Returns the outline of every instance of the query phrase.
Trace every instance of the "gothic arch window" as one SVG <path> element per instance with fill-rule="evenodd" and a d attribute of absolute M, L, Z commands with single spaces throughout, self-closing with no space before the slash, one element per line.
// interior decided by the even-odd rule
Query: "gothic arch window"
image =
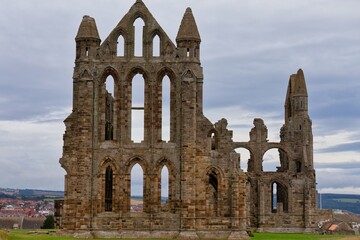
<path fill-rule="evenodd" d="M 131 107 L 131 140 L 135 142 L 140 142 L 144 140 L 144 120 L 145 112 L 144 108 L 145 102 L 145 81 L 142 75 L 141 74 L 137 74 L 133 77 L 132 82 Z"/>
<path fill-rule="evenodd" d="M 218 144 L 218 138 L 217 133 L 214 129 L 212 130 L 208 133 L 208 137 L 210 141 L 209 145 L 209 149 L 212 150 L 217 150 Z"/>
<path fill-rule="evenodd" d="M 213 170 L 208 173 L 206 196 L 207 205 L 207 209 L 209 216 L 218 216 L 219 214 L 219 209 L 218 211 L 219 205 L 219 177 L 215 170 Z"/>
<path fill-rule="evenodd" d="M 285 212 L 287 213 L 289 209 L 288 208 L 288 191 L 286 186 L 282 184 L 277 181 L 273 181 L 271 184 L 271 212 L 275 213 L 280 212 Z"/>
<path fill-rule="evenodd" d="M 113 171 L 111 167 L 109 165 L 106 169 L 105 174 L 105 211 L 112 211 L 113 207 Z"/>
<path fill-rule="evenodd" d="M 160 192 L 161 200 L 161 205 L 164 206 L 165 206 L 169 199 L 169 170 L 167 166 L 165 165 L 164 165 L 161 170 Z"/>
<path fill-rule="evenodd" d="M 160 46 L 161 46 L 160 43 L 160 38 L 158 34 L 157 34 L 153 37 L 152 44 L 152 56 L 155 57 L 159 57 L 161 55 Z"/>
<path fill-rule="evenodd" d="M 142 201 L 144 202 L 144 174 L 143 169 L 139 163 L 137 163 L 131 168 L 130 193 L 130 198 L 134 198 L 132 199 L 137 200 L 140 202 L 131 205 L 130 207 L 130 211 L 133 212 L 143 212 L 143 204 L 139 203 Z"/>
<path fill-rule="evenodd" d="M 112 76 L 110 75 L 106 78 L 105 83 L 105 127 L 105 140 L 113 140 L 114 136 L 114 116 L 117 114 L 114 114 L 115 90 L 115 82 Z"/>
<path fill-rule="evenodd" d="M 145 25 L 143 19 L 139 17 L 134 21 L 134 56 L 138 56 L 139 57 L 143 56 L 143 30 Z"/>
<path fill-rule="evenodd" d="M 162 129 L 161 127 L 162 133 L 162 140 L 165 141 L 170 141 L 170 125 L 171 101 L 171 83 L 170 78 L 166 74 L 162 80 L 162 86 L 161 97 L 162 101 L 161 105 L 162 119 Z"/>
<path fill-rule="evenodd" d="M 125 41 L 123 35 L 119 35 L 118 39 L 117 40 L 117 56 L 121 57 L 125 56 Z"/>

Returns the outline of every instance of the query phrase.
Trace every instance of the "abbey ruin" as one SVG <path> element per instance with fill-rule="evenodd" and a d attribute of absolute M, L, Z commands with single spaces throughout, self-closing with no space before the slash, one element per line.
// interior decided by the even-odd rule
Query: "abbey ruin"
<path fill-rule="evenodd" d="M 65 170 L 65 195 L 61 225 L 64 231 L 81 236 L 112 237 L 154 237 L 247 239 L 249 230 L 268 232 L 310 232 L 314 230 L 317 207 L 317 198 L 315 172 L 313 164 L 313 141 L 311 121 L 308 115 L 308 97 L 304 75 L 301 69 L 290 77 L 285 100 L 285 117 L 283 126 L 280 131 L 281 142 L 270 142 L 267 138 L 267 128 L 262 119 L 255 119 L 247 142 L 235 142 L 232 138 L 233 132 L 227 128 L 227 120 L 222 119 L 215 123 L 210 122 L 203 114 L 203 71 L 200 60 L 200 36 L 191 8 L 186 9 L 174 44 L 157 22 L 141 0 L 137 0 L 105 40 L 101 42 L 94 18 L 84 15 L 76 37 L 76 56 L 73 77 L 73 111 L 64 121 L 66 127 L 61 165 Z M 143 212 L 133 212 L 130 205 L 132 168 L 139 164 L 143 171 Z M 270 149 L 278 149 L 281 166 L 272 172 L 263 171 L 263 156 Z M 165 117 L 163 103 L 165 81 L 168 81 L 169 111 L 169 140 L 163 136 L 163 121 Z M 135 53 L 134 21 L 143 20 L 142 51 L 138 57 Z M 164 167 L 168 170 L 169 191 L 166 204 L 161 202 L 161 172 Z M 138 122 L 133 116 L 141 116 L 142 138 L 139 142 L 134 139 L 132 130 Z M 250 153 L 250 159 L 241 159 L 236 150 L 245 147 Z M 135 80 L 141 79 L 144 87 L 140 91 L 135 88 Z M 136 93 L 142 95 L 142 102 L 136 104 L 133 97 Z M 240 168 L 240 160 L 248 163 L 247 172 Z M 159 45 L 159 52 L 154 51 L 156 40 Z"/>

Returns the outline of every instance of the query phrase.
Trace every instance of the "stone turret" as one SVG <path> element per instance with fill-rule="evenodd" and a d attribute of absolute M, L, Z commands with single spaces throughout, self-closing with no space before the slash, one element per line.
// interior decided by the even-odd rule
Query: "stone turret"
<path fill-rule="evenodd" d="M 89 16 L 85 15 L 83 18 L 78 30 L 75 40 L 76 42 L 76 60 L 81 59 L 85 59 L 94 58 L 96 55 L 96 50 L 100 45 L 101 40 L 100 39 L 95 21 L 95 19 Z"/>
<path fill-rule="evenodd" d="M 285 121 L 287 121 L 291 118 L 298 114 L 307 115 L 308 109 L 308 96 L 304 75 L 302 69 L 299 69 L 296 74 L 292 74 L 290 77 L 288 87 L 286 99 L 285 104 Z"/>
<path fill-rule="evenodd" d="M 193 16 L 191 8 L 187 8 L 183 17 L 176 39 L 177 45 L 181 53 L 181 57 L 200 60 L 200 51 L 199 53 L 201 39 L 200 36 L 196 23 L 194 16 Z"/>

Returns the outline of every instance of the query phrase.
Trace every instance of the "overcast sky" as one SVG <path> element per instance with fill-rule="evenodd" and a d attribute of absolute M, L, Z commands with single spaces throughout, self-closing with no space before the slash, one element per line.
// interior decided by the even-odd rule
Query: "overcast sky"
<path fill-rule="evenodd" d="M 313 123 L 314 145 L 314 158 L 319 192 L 360 193 L 360 0 L 354 0 L 201 0 L 143 0 L 152 14 L 174 42 L 181 19 L 187 6 L 192 8 L 202 40 L 201 47 L 201 59 L 204 70 L 204 113 L 213 122 L 225 117 L 234 133 L 234 141 L 248 141 L 248 133 L 253 126 L 252 122 L 255 117 L 263 118 L 268 128 L 270 141 L 278 141 L 283 119 L 284 102 L 289 76 L 302 67 L 305 74 L 309 96 L 309 112 Z M 71 111 L 72 95 L 72 77 L 75 54 L 75 36 L 83 15 L 89 15 L 95 18 L 101 39 L 104 40 L 136 0 L 51 0 L 0 0 L 0 187 L 52 189 L 63 190 L 65 172 L 58 162 L 62 152 L 64 126 L 63 121 Z"/>

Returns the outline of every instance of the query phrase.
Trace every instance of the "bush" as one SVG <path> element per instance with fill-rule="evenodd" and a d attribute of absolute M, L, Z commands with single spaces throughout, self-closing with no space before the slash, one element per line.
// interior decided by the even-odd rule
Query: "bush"
<path fill-rule="evenodd" d="M 43 226 L 40 228 L 45 229 L 54 229 L 55 227 L 55 222 L 54 217 L 53 215 L 49 215 L 49 217 L 48 215 L 44 221 Z"/>

